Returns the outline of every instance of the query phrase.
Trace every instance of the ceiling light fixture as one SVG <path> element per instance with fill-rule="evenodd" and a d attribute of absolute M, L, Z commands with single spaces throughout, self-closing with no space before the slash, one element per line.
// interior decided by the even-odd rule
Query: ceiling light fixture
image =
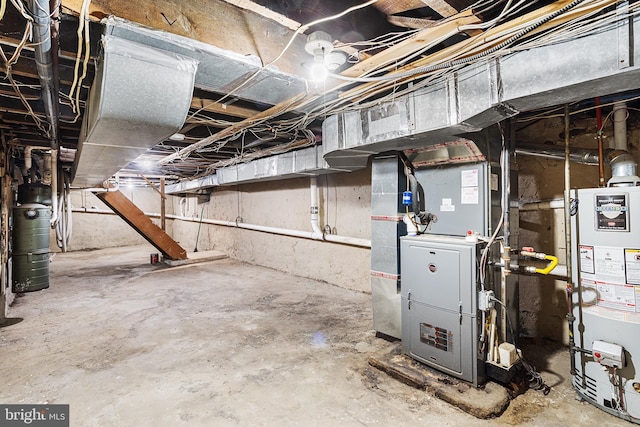
<path fill-rule="evenodd" d="M 346 62 L 346 53 L 334 49 L 331 35 L 323 31 L 315 31 L 308 36 L 305 46 L 306 52 L 314 56 L 314 60 L 310 67 L 310 79 L 317 82 L 322 81 L 328 76 L 329 71 L 333 72 Z"/>

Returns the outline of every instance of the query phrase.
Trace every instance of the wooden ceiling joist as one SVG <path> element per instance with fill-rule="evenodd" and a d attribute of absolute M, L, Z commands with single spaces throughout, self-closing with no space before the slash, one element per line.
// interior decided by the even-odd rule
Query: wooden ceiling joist
<path fill-rule="evenodd" d="M 234 105 L 235 104 L 223 104 L 207 99 L 193 96 L 191 104 L 191 108 L 193 109 L 240 118 L 246 118 L 251 117 L 259 113 L 259 111 Z"/>
<path fill-rule="evenodd" d="M 426 6 L 430 8 L 439 14 L 444 17 L 448 17 L 458 13 L 459 9 L 454 6 L 452 1 L 438 0 L 381 0 L 376 3 L 375 6 L 384 13 L 388 15 L 393 15 L 413 10 L 422 8 Z"/>
<path fill-rule="evenodd" d="M 242 9 L 223 0 L 199 1 L 165 0 L 138 0 L 133 7 L 131 0 L 92 0 L 89 9 L 90 18 L 99 20 L 106 16 L 113 15 L 153 28 L 193 39 L 244 55 L 255 55 L 261 58 L 264 63 L 268 63 L 277 57 L 294 33 L 291 29 L 273 20 L 268 19 L 252 10 Z M 275 65 L 282 71 L 295 74 L 303 74 L 301 64 L 308 58 L 304 49 L 304 37 L 299 36 L 290 50 Z M 62 10 L 79 16 L 83 0 L 62 0 Z"/>

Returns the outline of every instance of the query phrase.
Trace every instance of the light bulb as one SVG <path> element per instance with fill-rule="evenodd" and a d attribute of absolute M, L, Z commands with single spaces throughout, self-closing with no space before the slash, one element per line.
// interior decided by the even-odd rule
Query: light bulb
<path fill-rule="evenodd" d="M 326 66 L 322 63 L 315 62 L 311 64 L 309 72 L 311 81 L 318 82 L 322 82 L 327 78 L 328 74 L 328 70 Z"/>

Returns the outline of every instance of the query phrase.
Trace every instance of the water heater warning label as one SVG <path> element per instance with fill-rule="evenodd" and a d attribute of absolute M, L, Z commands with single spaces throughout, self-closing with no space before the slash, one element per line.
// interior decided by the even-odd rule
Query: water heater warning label
<path fill-rule="evenodd" d="M 640 249 L 625 249 L 625 258 L 626 280 L 628 284 L 640 285 Z"/>
<path fill-rule="evenodd" d="M 628 194 L 608 194 L 606 195 L 595 195 L 596 230 L 621 231 L 629 231 L 628 202 Z"/>
<path fill-rule="evenodd" d="M 628 311 L 635 312 L 637 307 L 636 304 L 636 287 L 632 285 L 622 285 L 600 282 L 596 282 L 596 285 L 598 293 L 597 305 L 624 311 Z"/>

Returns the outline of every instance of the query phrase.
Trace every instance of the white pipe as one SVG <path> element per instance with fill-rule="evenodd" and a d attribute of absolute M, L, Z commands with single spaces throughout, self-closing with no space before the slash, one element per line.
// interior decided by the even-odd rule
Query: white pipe
<path fill-rule="evenodd" d="M 82 188 L 81 191 L 87 192 L 91 192 L 95 193 L 100 192 L 114 192 L 119 190 L 119 183 L 116 179 L 114 187 L 109 185 L 111 184 L 109 180 L 103 182 L 103 187 L 87 188 Z"/>
<path fill-rule="evenodd" d="M 48 185 L 50 185 L 52 176 L 51 175 L 52 156 L 50 152 L 48 152 L 45 156 L 43 164 L 42 177 L 42 183 Z"/>
<path fill-rule="evenodd" d="M 317 176 L 310 176 L 310 193 L 311 197 L 310 216 L 311 226 L 314 237 L 315 238 L 323 239 L 324 235 L 320 227 L 319 222 L 319 190 L 317 184 Z"/>
<path fill-rule="evenodd" d="M 564 209 L 564 199 L 552 199 L 554 200 L 537 202 L 524 203 L 519 207 L 520 211 L 531 211 L 553 209 Z"/>
<path fill-rule="evenodd" d="M 275 234 L 308 239 L 317 240 L 365 248 L 371 248 L 371 241 L 366 239 L 328 234 L 323 237 L 317 236 L 314 232 L 294 230 L 231 221 L 208 219 L 202 219 L 202 223 L 238 228 Z M 73 212 L 104 214 L 114 214 L 111 210 L 97 209 L 75 208 Z M 168 214 L 164 216 L 169 219 L 191 222 L 200 222 L 200 218 L 194 218 Z M 157 218 L 161 217 L 159 213 L 149 213 L 145 212 L 146 216 Z"/>
<path fill-rule="evenodd" d="M 52 215 L 50 221 L 51 227 L 55 227 L 57 223 L 58 219 L 58 171 L 57 162 L 58 150 L 51 150 L 51 179 L 52 205 L 51 209 L 52 211 Z"/>
<path fill-rule="evenodd" d="M 66 188 L 65 197 L 67 220 L 67 227 L 66 236 L 67 242 L 70 242 L 71 240 L 73 229 L 72 212 L 72 208 L 70 186 L 70 177 L 65 174 L 65 178 Z"/>
<path fill-rule="evenodd" d="M 627 124 L 628 112 L 626 102 L 621 101 L 614 103 L 613 111 L 613 119 L 614 135 L 612 148 L 625 151 L 628 149 L 627 144 Z"/>
<path fill-rule="evenodd" d="M 50 147 L 30 146 L 26 146 L 24 149 L 24 159 L 25 169 L 28 171 L 32 166 L 32 151 L 35 150 L 50 150 Z"/>

